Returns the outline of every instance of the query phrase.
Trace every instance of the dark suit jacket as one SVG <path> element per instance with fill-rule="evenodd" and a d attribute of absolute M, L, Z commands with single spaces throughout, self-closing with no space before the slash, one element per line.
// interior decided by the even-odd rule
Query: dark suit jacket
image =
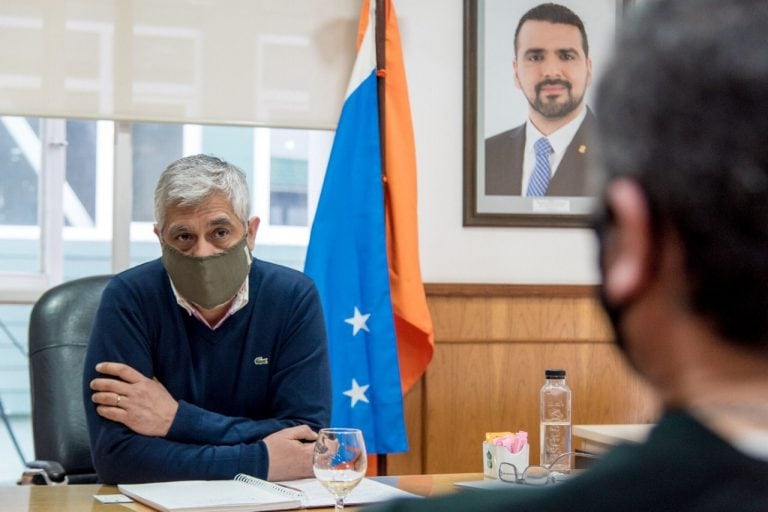
<path fill-rule="evenodd" d="M 485 144 L 485 195 L 522 195 L 522 177 L 526 127 L 525 123 L 517 127 L 486 139 Z M 593 194 L 590 189 L 587 169 L 588 153 L 590 146 L 590 133 L 595 122 L 595 115 L 587 108 L 587 114 L 566 150 L 552 179 L 546 192 L 546 196 L 587 196 Z"/>

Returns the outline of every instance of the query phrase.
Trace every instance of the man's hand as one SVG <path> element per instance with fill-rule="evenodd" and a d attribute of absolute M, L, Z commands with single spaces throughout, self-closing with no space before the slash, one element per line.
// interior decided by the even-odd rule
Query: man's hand
<path fill-rule="evenodd" d="M 291 480 L 305 478 L 313 476 L 312 465 L 314 442 L 317 438 L 317 434 L 304 424 L 278 431 L 264 438 L 264 442 L 267 448 L 269 459 L 269 466 L 267 479 L 271 481 Z"/>
<path fill-rule="evenodd" d="M 103 362 L 96 365 L 96 372 L 118 378 L 96 378 L 91 381 L 90 387 L 94 392 L 91 400 L 97 404 L 97 413 L 107 419 L 122 423 L 135 432 L 142 435 L 164 437 L 169 430 L 178 409 L 178 404 L 162 384 L 155 380 L 148 378 L 128 365 L 111 362 Z"/>

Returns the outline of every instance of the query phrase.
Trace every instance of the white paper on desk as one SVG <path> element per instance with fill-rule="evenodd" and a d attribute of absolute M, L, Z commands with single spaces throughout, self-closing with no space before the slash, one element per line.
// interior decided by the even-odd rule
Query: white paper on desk
<path fill-rule="evenodd" d="M 130 498 L 122 494 L 105 494 L 101 495 L 94 495 L 93 497 L 98 501 L 105 504 L 114 503 L 131 503 L 134 501 Z"/>
<path fill-rule="evenodd" d="M 344 500 L 345 505 L 358 505 L 385 501 L 396 498 L 410 497 L 415 498 L 419 496 L 370 479 L 364 478 Z M 277 482 L 288 487 L 298 489 L 304 492 L 303 506 L 307 508 L 332 507 L 335 501 L 330 492 L 315 478 Z"/>
<path fill-rule="evenodd" d="M 522 488 L 524 486 L 511 483 L 496 479 L 485 479 L 481 480 L 477 480 L 456 482 L 454 484 L 455 487 L 483 490 L 494 490 L 505 489 Z"/>
<path fill-rule="evenodd" d="M 513 489 L 530 489 L 537 487 L 523 484 L 518 484 L 513 482 L 509 482 L 497 479 L 492 479 L 486 478 L 481 480 L 462 481 L 453 483 L 455 487 L 471 489 L 486 490 Z M 575 474 L 567 474 L 556 472 L 552 472 L 551 477 L 554 483 L 559 483 L 575 476 Z"/>

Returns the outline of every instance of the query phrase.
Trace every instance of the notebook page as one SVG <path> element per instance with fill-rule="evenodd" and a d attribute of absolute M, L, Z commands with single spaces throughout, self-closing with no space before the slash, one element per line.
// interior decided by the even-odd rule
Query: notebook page
<path fill-rule="evenodd" d="M 343 502 L 347 505 L 358 505 L 386 501 L 391 499 L 407 497 L 416 498 L 420 496 L 396 488 L 365 477 Z M 315 478 L 307 479 L 277 482 L 287 487 L 299 490 L 305 493 L 304 508 L 334 507 L 334 499 L 330 492 Z"/>

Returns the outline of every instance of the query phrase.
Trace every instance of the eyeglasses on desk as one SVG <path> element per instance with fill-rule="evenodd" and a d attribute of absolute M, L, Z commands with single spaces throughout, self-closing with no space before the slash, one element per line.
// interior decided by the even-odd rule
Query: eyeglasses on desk
<path fill-rule="evenodd" d="M 567 457 L 581 458 L 586 459 L 597 459 L 598 457 L 594 455 L 580 452 L 567 452 L 558 456 L 553 462 L 548 465 L 529 465 L 521 471 L 512 463 L 502 462 L 499 466 L 499 480 L 510 483 L 538 486 L 553 484 L 568 478 L 570 475 L 551 469 Z"/>

